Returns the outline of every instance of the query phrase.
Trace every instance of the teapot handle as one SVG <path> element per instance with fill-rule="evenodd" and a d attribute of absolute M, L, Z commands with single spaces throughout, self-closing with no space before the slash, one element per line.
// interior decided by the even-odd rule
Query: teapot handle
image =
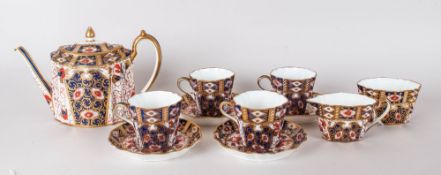
<path fill-rule="evenodd" d="M 162 59 L 162 53 L 160 45 L 156 38 L 155 39 L 152 35 L 148 34 L 143 30 L 142 30 L 139 36 L 137 36 L 133 42 L 132 47 L 132 51 L 130 56 L 131 58 L 132 63 L 137 55 L 137 48 L 140 41 L 145 39 L 148 40 L 154 44 L 156 51 L 156 63 L 154 68 L 153 73 L 147 83 L 141 91 L 141 92 L 145 92 L 150 89 L 150 88 L 155 81 L 157 77 L 160 70 Z"/>

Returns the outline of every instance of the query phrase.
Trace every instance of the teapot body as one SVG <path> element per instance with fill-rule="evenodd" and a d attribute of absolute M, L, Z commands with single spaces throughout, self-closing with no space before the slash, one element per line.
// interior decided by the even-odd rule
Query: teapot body
<path fill-rule="evenodd" d="M 133 63 L 137 55 L 137 48 L 140 41 L 145 40 L 150 41 L 155 46 L 156 52 L 156 61 L 153 71 L 147 83 L 144 87 L 141 92 L 147 91 L 152 85 L 156 79 L 160 70 L 162 55 L 161 49 L 158 41 L 153 36 L 148 34 L 144 30 L 134 39 L 131 51 L 118 44 L 111 44 L 104 42 L 96 42 L 94 38 L 96 34 L 90 26 L 86 32 L 86 42 L 60 46 L 57 50 L 51 53 L 52 67 L 52 74 L 48 81 L 42 74 L 25 48 L 20 46 L 16 49 L 24 56 L 25 60 L 41 89 L 45 98 L 54 114 L 56 120 L 71 126 L 88 127 L 97 127 L 111 125 L 120 122 L 120 119 L 113 116 L 112 111 L 113 107 L 119 103 L 126 103 L 130 97 L 134 95 L 135 91 L 133 73 Z"/>
<path fill-rule="evenodd" d="M 52 93 L 51 106 L 56 120 L 68 125 L 84 127 L 97 127 L 115 124 L 121 121 L 117 118 L 113 117 L 112 110 L 114 105 L 121 102 L 127 102 L 128 99 L 135 94 L 135 90 L 134 83 L 132 65 L 129 59 L 112 64 L 101 66 L 75 67 L 53 63 L 52 76 L 51 75 Z M 94 62 L 94 58 L 89 57 L 87 61 Z M 84 61 L 80 59 L 77 61 Z"/>

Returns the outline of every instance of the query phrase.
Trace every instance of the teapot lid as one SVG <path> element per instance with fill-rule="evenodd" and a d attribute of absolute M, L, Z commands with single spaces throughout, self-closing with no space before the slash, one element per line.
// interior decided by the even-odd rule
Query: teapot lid
<path fill-rule="evenodd" d="M 82 43 L 78 43 L 71 45 L 64 45 L 59 47 L 59 49 L 51 53 L 51 57 L 52 61 L 61 65 L 74 66 L 102 66 L 109 65 L 114 63 L 119 62 L 128 58 L 131 52 L 130 50 L 125 48 L 121 45 L 115 44 L 109 44 L 105 42 L 100 43 L 95 41 L 95 34 L 94 30 L 89 26 L 86 32 L 86 41 Z"/>

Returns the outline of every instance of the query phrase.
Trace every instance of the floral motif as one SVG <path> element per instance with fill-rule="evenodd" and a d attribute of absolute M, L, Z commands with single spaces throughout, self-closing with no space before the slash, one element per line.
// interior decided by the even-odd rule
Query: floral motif
<path fill-rule="evenodd" d="M 247 145 L 244 145 L 238 129 L 233 121 L 230 120 L 217 127 L 214 133 L 215 139 L 223 146 L 227 148 L 236 150 L 241 152 L 250 153 L 276 153 L 298 148 L 300 144 L 307 140 L 306 134 L 300 126 L 292 122 L 284 121 L 283 127 L 280 136 L 280 138 L 277 144 L 271 147 L 265 146 L 271 143 L 271 136 L 267 134 L 249 134 L 247 138 Z M 252 144 L 248 144 L 248 141 L 255 140 L 257 139 L 260 140 L 260 144 L 256 143 Z"/>
<path fill-rule="evenodd" d="M 319 118 L 318 121 L 319 128 L 323 135 L 322 137 L 326 140 L 331 141 L 346 142 L 350 142 L 357 141 L 363 136 L 367 129 L 365 123 L 367 123 L 367 120 L 350 120 L 346 121 L 336 120 L 331 120 L 323 118 Z"/>

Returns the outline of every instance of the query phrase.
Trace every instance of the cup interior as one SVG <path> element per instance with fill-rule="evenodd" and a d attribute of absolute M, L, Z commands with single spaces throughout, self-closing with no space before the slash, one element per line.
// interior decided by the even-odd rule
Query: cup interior
<path fill-rule="evenodd" d="M 170 106 L 177 103 L 182 100 L 182 97 L 175 93 L 164 91 L 151 91 L 139 94 L 132 97 L 128 100 L 129 104 L 132 106 L 148 109 L 155 109 Z"/>
<path fill-rule="evenodd" d="M 361 106 L 372 105 L 376 103 L 376 100 L 373 99 L 369 97 L 363 95 L 348 93 L 332 93 L 334 94 L 330 94 L 320 95 L 316 97 L 309 99 L 308 98 L 308 102 L 317 103 L 322 105 L 337 106 L 352 106 L 350 107 L 357 106 Z"/>
<path fill-rule="evenodd" d="M 205 69 L 200 69 L 195 71 L 191 73 L 190 74 L 191 77 L 197 80 L 208 81 L 215 81 L 225 79 L 230 77 L 234 75 L 234 72 L 231 71 L 226 69 L 220 68 L 203 68 Z"/>
<path fill-rule="evenodd" d="M 362 80 L 357 84 L 359 85 L 370 89 L 386 91 L 392 92 L 397 91 L 401 91 L 414 90 L 420 88 L 421 85 L 415 82 L 408 80 L 401 79 L 387 78 L 374 78 L 372 79 L 368 79 Z"/>
<path fill-rule="evenodd" d="M 285 79 L 295 80 L 299 80 L 308 79 L 312 78 L 316 76 L 316 72 L 313 71 L 308 69 L 295 67 L 283 67 L 281 68 L 277 68 L 271 72 L 272 75 L 278 77 Z"/>
<path fill-rule="evenodd" d="M 263 109 L 274 108 L 282 105 L 288 102 L 287 98 L 282 95 L 278 94 L 274 92 L 261 90 L 257 90 L 255 91 L 248 91 L 240 94 L 234 97 L 233 99 L 236 104 L 246 108 L 253 109 Z"/>

